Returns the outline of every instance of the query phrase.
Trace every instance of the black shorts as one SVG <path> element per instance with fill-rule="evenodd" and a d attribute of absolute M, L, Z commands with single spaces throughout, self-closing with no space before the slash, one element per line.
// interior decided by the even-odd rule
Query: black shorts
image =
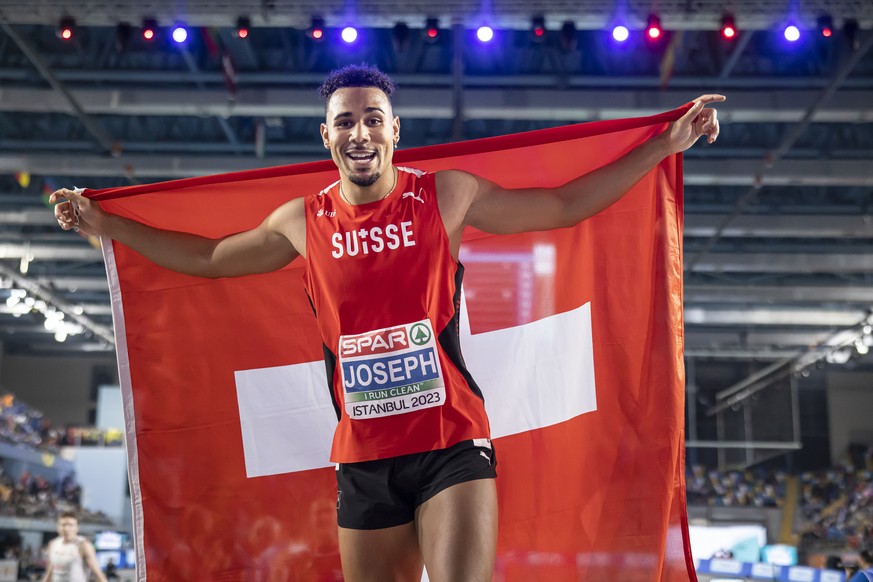
<path fill-rule="evenodd" d="M 490 440 L 478 439 L 474 441 L 463 441 L 446 449 L 400 456 L 388 459 L 338 465 L 336 471 L 338 486 L 338 499 L 337 503 L 338 525 L 343 528 L 367 530 L 398 526 L 413 521 L 417 507 L 446 488 L 463 482 L 496 477 L 496 458 Z"/>

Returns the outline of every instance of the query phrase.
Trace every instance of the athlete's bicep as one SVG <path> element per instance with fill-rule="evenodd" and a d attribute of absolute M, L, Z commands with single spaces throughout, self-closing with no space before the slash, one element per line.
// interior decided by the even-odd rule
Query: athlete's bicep
<path fill-rule="evenodd" d="M 298 198 L 285 203 L 268 216 L 264 223 L 271 234 L 280 235 L 291 244 L 296 254 L 306 258 L 306 237 L 305 204 L 303 198 Z"/>
<path fill-rule="evenodd" d="M 305 226 L 303 220 L 303 211 L 302 200 L 294 200 L 273 211 L 257 228 L 226 237 L 215 244 L 210 261 L 214 270 L 212 276 L 227 277 L 274 271 L 282 268 L 304 252 Z"/>
<path fill-rule="evenodd" d="M 505 188 L 494 182 L 465 172 L 459 172 L 453 179 L 454 184 L 462 194 L 466 204 L 463 224 L 487 232 L 497 234 L 509 234 L 532 231 L 545 230 L 566 226 L 565 213 L 566 203 L 554 189 L 539 188 L 517 189 Z"/>

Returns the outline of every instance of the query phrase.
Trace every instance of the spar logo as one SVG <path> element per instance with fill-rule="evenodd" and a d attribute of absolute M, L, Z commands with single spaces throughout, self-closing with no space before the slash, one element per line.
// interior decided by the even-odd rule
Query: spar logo
<path fill-rule="evenodd" d="M 352 336 L 343 336 L 340 341 L 340 357 L 349 357 L 375 355 L 406 349 L 410 347 L 410 334 L 414 337 L 412 344 L 421 345 L 429 341 L 430 331 L 422 323 L 416 323 L 408 334 L 406 326 L 398 326 Z M 423 343 L 418 343 L 418 339 L 424 335 L 428 336 Z M 422 330 L 416 330 L 420 326 Z"/>
<path fill-rule="evenodd" d="M 422 323 L 413 324 L 409 334 L 411 342 L 418 346 L 426 345 L 431 339 L 431 332 L 428 326 Z"/>

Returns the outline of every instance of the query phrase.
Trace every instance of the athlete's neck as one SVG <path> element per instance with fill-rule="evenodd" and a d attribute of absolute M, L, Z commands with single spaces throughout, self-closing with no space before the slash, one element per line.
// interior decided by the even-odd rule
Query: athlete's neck
<path fill-rule="evenodd" d="M 398 176 L 397 169 L 392 165 L 389 171 L 382 174 L 377 181 L 368 186 L 360 186 L 351 182 L 347 177 L 342 176 L 340 182 L 340 194 L 344 201 L 351 205 L 357 205 L 364 204 L 381 200 L 385 198 L 393 191 L 396 186 Z"/>

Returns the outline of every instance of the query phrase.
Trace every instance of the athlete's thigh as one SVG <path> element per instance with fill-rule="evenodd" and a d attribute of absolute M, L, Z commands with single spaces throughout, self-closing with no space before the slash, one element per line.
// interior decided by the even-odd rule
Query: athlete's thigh
<path fill-rule="evenodd" d="M 497 536 L 497 502 L 496 483 L 494 479 L 478 479 L 451 486 L 420 505 L 416 512 L 416 522 L 421 550 L 428 573 L 431 582 L 490 582 L 494 566 Z"/>
<path fill-rule="evenodd" d="M 344 578 L 346 582 L 420 582 L 423 565 L 414 523 L 409 523 L 394 527 L 370 530 L 351 529 L 339 527 L 338 532 L 340 553 Z"/>

